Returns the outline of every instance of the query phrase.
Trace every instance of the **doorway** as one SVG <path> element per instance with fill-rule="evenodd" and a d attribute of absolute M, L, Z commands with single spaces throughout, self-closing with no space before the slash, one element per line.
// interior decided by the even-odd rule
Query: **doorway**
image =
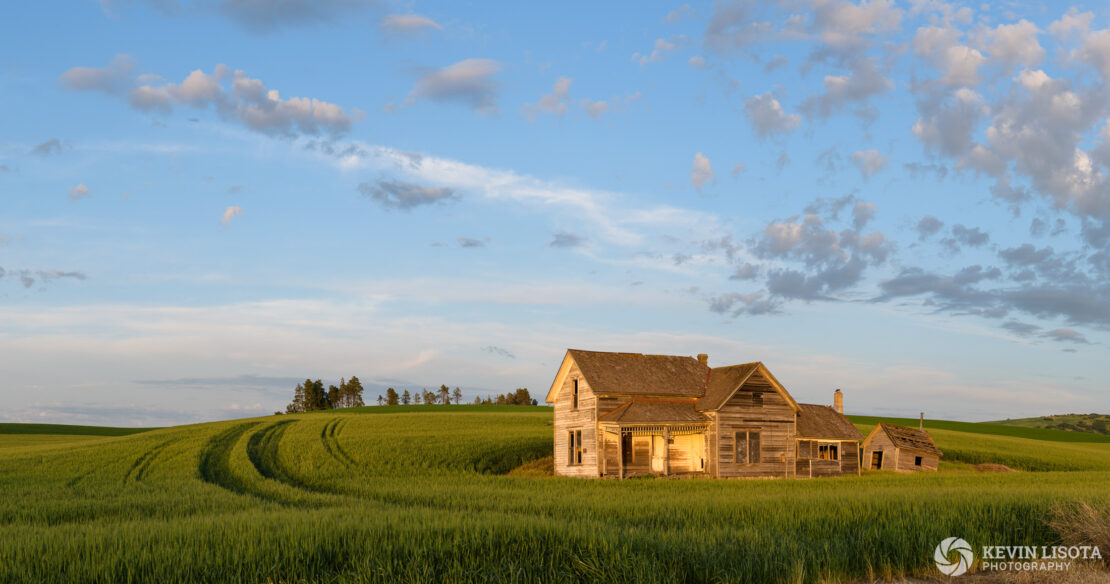
<path fill-rule="evenodd" d="M 883 455 L 883 451 L 872 451 L 871 470 L 880 470 L 882 467 Z"/>

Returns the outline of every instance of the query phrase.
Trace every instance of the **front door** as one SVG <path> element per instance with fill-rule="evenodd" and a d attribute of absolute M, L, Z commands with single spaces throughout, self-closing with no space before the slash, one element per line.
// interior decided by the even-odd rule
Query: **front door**
<path fill-rule="evenodd" d="M 883 451 L 873 451 L 872 454 L 871 469 L 876 470 L 880 470 L 882 467 Z"/>
<path fill-rule="evenodd" d="M 665 469 L 664 459 L 666 447 L 666 441 L 663 436 L 657 435 L 652 435 L 651 465 L 651 471 L 657 473 L 663 473 Z"/>

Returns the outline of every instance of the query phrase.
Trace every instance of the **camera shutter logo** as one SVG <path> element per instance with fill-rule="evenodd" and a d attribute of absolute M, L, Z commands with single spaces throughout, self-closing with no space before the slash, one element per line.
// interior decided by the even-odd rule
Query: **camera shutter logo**
<path fill-rule="evenodd" d="M 970 545 L 963 539 L 956 537 L 950 537 L 943 540 L 935 549 L 934 558 L 938 571 L 947 576 L 959 576 L 967 572 L 974 561 L 974 554 Z"/>

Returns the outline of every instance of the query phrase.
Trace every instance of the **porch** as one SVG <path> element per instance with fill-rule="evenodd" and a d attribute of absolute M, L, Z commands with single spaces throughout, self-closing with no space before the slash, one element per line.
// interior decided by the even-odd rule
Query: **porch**
<path fill-rule="evenodd" d="M 676 423 L 636 424 L 604 423 L 599 424 L 602 454 L 601 475 L 618 478 L 650 475 L 665 476 L 703 476 L 709 467 L 708 422 L 682 422 Z"/>

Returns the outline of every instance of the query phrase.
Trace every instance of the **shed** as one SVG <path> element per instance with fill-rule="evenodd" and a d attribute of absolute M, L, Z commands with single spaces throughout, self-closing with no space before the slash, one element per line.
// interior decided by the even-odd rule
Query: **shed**
<path fill-rule="evenodd" d="M 864 440 L 862 449 L 863 457 L 871 470 L 894 470 L 900 472 L 925 471 L 937 471 L 939 459 L 943 454 L 936 446 L 930 434 L 923 429 L 919 429 L 880 422 Z"/>

